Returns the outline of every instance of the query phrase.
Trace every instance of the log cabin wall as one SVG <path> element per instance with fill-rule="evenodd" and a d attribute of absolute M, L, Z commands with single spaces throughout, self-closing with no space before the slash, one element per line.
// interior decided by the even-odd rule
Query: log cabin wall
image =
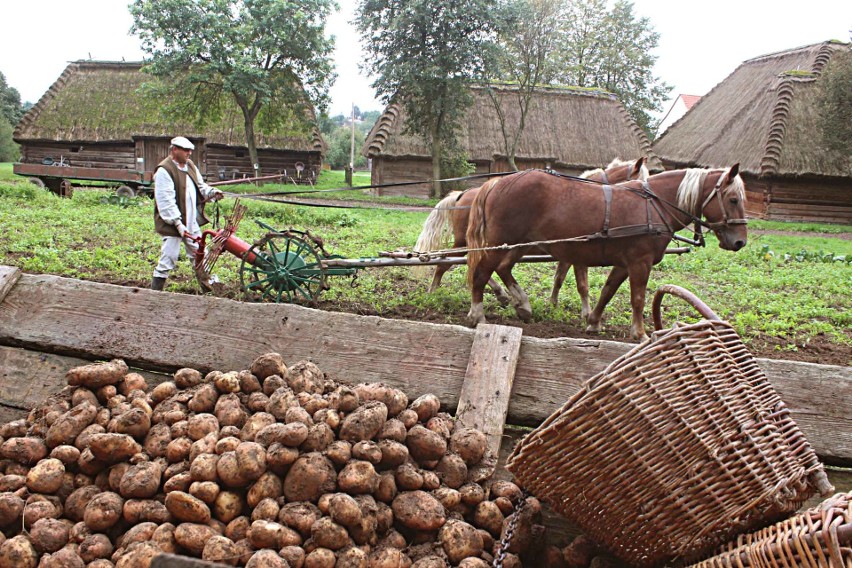
<path fill-rule="evenodd" d="M 57 166 L 61 159 L 64 164 L 82 167 L 109 168 L 125 170 L 135 170 L 136 166 L 135 144 L 129 141 L 114 143 L 92 143 L 26 142 L 21 145 L 21 162 L 42 164 L 45 158 L 52 158 Z"/>
<path fill-rule="evenodd" d="M 258 156 L 261 166 L 260 175 L 272 175 L 280 173 L 285 173 L 296 182 L 315 182 L 322 165 L 322 160 L 319 152 L 302 152 L 282 150 L 258 149 Z M 207 144 L 206 175 L 211 180 L 237 179 L 243 177 L 251 177 L 255 175 L 247 148 Z M 300 177 L 296 168 L 297 163 L 303 164 L 303 169 Z"/>
<path fill-rule="evenodd" d="M 750 216 L 766 219 L 787 221 L 852 224 L 852 188 L 849 180 L 834 178 L 820 178 L 813 176 L 805 176 L 797 178 L 768 177 L 759 178 L 745 174 L 743 177 L 746 184 L 748 201 L 747 210 Z"/>

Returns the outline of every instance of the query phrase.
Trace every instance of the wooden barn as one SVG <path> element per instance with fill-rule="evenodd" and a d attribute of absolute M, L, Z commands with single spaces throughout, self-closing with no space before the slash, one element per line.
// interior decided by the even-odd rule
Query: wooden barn
<path fill-rule="evenodd" d="M 761 56 L 745 61 L 728 77 L 714 88 L 655 142 L 654 148 L 667 169 L 686 167 L 726 167 L 738 161 L 748 190 L 748 212 L 751 217 L 781 220 L 852 223 L 852 160 L 848 152 L 832 151 L 825 148 L 818 122 L 818 98 L 821 73 L 834 54 L 849 49 L 849 45 L 837 42 L 825 42 Z"/>
<path fill-rule="evenodd" d="M 653 153 L 649 140 L 613 94 L 594 90 L 563 87 L 540 88 L 532 100 L 515 159 L 518 169 L 551 168 L 563 173 L 577 174 L 589 169 L 605 166 L 616 156 L 626 160 L 646 156 L 650 170 L 661 170 L 661 162 Z M 432 178 L 430 149 L 423 138 L 405 132 L 405 112 L 399 104 L 391 104 L 380 117 L 367 137 L 362 153 L 372 160 L 372 184 L 379 184 L 427 180 Z M 499 120 L 491 98 L 484 88 L 474 87 L 473 93 L 474 102 L 461 126 L 460 143 L 478 173 L 509 171 Z M 516 129 L 520 116 L 514 92 L 509 86 L 497 90 L 510 129 Z M 430 188 L 426 183 L 396 188 L 382 188 L 376 191 L 383 195 L 405 195 L 428 198 Z"/>
<path fill-rule="evenodd" d="M 22 118 L 14 131 L 14 140 L 20 144 L 23 163 L 40 163 L 151 172 L 168 153 L 169 140 L 176 135 L 186 136 L 197 146 L 192 158 L 208 179 L 232 179 L 255 175 L 246 144 L 242 113 L 236 105 L 226 109 L 220 120 L 200 128 L 178 118 L 173 119 L 163 116 L 157 102 L 140 94 L 140 86 L 155 79 L 141 71 L 142 62 L 77 61 L 69 64 L 57 80 L 40 99 Z M 297 179 L 314 181 L 320 169 L 326 146 L 317 128 L 306 134 L 300 134 L 298 127 L 285 125 L 271 135 L 256 133 L 261 175 L 284 173 Z"/>

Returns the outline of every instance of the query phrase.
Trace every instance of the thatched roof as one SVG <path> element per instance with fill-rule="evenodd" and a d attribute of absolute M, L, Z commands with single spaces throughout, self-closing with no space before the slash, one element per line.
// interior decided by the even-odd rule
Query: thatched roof
<path fill-rule="evenodd" d="M 817 175 L 849 177 L 852 173 L 850 156 L 826 150 L 821 143 L 821 132 L 817 124 L 817 100 L 819 75 L 834 53 L 849 46 L 838 42 L 825 42 L 766 55 L 745 61 L 728 77 L 714 88 L 655 142 L 654 148 L 658 155 L 677 166 L 724 167 L 739 161 L 741 170 L 756 175 Z"/>
<path fill-rule="evenodd" d="M 650 169 L 661 169 L 661 163 L 652 150 L 649 140 L 614 95 L 597 90 L 549 87 L 539 89 L 533 97 L 515 158 L 550 161 L 554 167 L 581 169 L 601 167 L 616 157 L 630 159 L 647 156 Z M 460 143 L 472 161 L 488 161 L 506 157 L 498 115 L 485 88 L 473 87 L 474 101 L 461 125 Z M 405 113 L 400 104 L 395 103 L 388 106 L 367 137 L 362 152 L 366 157 L 408 157 L 427 158 L 431 156 L 429 148 L 421 137 L 403 133 L 405 124 Z M 510 129 L 515 129 L 521 116 L 512 87 L 499 87 L 496 91 L 502 102 Z"/>
<path fill-rule="evenodd" d="M 242 113 L 235 105 L 226 109 L 220 121 L 198 128 L 185 121 L 164 117 L 156 101 L 140 94 L 141 84 L 155 82 L 154 77 L 141 72 L 142 62 L 117 62 L 77 61 L 69 64 L 58 79 L 20 121 L 15 130 L 14 139 L 19 142 L 34 141 L 87 142 L 129 142 L 135 137 L 171 137 L 177 135 L 205 139 L 207 144 L 219 144 L 237 147 L 246 147 Z M 286 125 L 271 135 L 256 134 L 257 148 L 324 152 L 325 146 L 317 128 L 310 134 L 301 134 L 296 127 L 288 129 Z"/>

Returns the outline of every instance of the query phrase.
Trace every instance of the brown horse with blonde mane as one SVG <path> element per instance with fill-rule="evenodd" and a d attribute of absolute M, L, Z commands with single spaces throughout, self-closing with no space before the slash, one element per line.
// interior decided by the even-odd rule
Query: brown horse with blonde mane
<path fill-rule="evenodd" d="M 414 249 L 419 252 L 428 252 L 444 248 L 448 238 L 448 229 L 452 229 L 453 243 L 452 248 L 465 248 L 467 244 L 466 235 L 471 206 L 481 190 L 497 182 L 500 178 L 492 178 L 480 187 L 472 188 L 462 192 L 456 191 L 450 193 L 436 205 L 424 224 Z M 644 156 L 636 160 L 626 161 L 616 158 L 605 168 L 599 168 L 583 172 L 580 177 L 604 184 L 613 184 L 630 180 L 646 180 L 649 175 Z M 582 317 L 586 318 L 590 312 L 588 296 L 588 267 L 574 264 L 574 270 L 577 289 L 581 299 Z M 550 303 L 556 305 L 560 290 L 571 264 L 566 262 L 559 262 L 556 270 Z M 434 276 L 428 292 L 432 293 L 439 287 L 444 274 L 454 266 L 438 264 L 435 268 Z M 494 279 L 490 277 L 488 284 L 502 304 L 506 305 L 512 300 Z"/>
<path fill-rule="evenodd" d="M 603 310 L 626 278 L 631 282 L 632 336 L 638 340 L 646 337 L 643 314 L 647 284 L 652 266 L 660 262 L 674 233 L 697 220 L 717 236 L 721 249 L 737 251 L 746 245 L 745 186 L 738 173 L 739 163 L 729 168 L 675 170 L 652 176 L 646 181 L 633 181 L 603 187 L 537 170 L 522 172 L 502 178 L 480 192 L 472 206 L 466 237 L 468 245 L 468 278 L 472 291 L 471 308 L 467 318 L 472 325 L 485 322 L 482 300 L 484 285 L 495 271 L 505 283 L 518 316 L 526 322 L 532 316 L 529 301 L 510 271 L 523 255 L 537 249 L 543 249 L 559 261 L 584 266 L 613 266 L 598 302 L 588 319 L 587 331 L 599 331 Z"/>

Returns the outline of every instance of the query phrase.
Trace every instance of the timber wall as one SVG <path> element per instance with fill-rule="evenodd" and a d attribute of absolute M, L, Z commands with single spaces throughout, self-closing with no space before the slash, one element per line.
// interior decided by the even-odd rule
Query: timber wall
<path fill-rule="evenodd" d="M 45 142 L 44 143 L 24 142 L 21 146 L 21 161 L 25 163 L 36 163 L 41 164 L 44 158 L 50 157 L 58 164 L 62 158 L 64 163 L 72 166 L 136 170 L 136 151 L 134 142 L 120 143 L 106 143 L 78 144 Z"/>
<path fill-rule="evenodd" d="M 151 384 L 170 378 L 165 374 L 187 366 L 203 371 L 246 369 L 257 355 L 276 350 L 289 365 L 304 358 L 312 361 L 333 378 L 353 383 L 382 381 L 404 391 L 411 400 L 428 392 L 438 396 L 444 409 L 452 413 L 458 407 L 478 331 L 459 326 L 393 320 L 316 310 L 293 305 L 251 304 L 226 299 L 159 292 L 45 275 L 25 275 L 13 267 L 0 266 L 0 422 L 24 416 L 29 409 L 63 387 L 66 370 L 89 361 L 120 357 L 147 375 Z M 517 426 L 537 426 L 576 392 L 584 382 L 634 346 L 623 343 L 591 339 L 544 339 L 521 337 L 505 423 Z M 759 358 L 758 362 L 820 457 L 827 463 L 852 466 L 852 372 L 849 368 Z M 496 478 L 506 478 L 505 457 L 525 430 L 509 426 L 503 434 Z M 576 530 L 559 517 L 548 512 L 545 523 L 563 546 Z M 829 469 L 829 477 L 839 491 L 852 489 L 852 477 L 848 470 Z"/>
<path fill-rule="evenodd" d="M 744 173 L 743 177 L 747 190 L 747 211 L 750 216 L 758 218 L 785 221 L 852 224 L 852 181 L 805 176 L 798 178 L 759 178 Z"/>

